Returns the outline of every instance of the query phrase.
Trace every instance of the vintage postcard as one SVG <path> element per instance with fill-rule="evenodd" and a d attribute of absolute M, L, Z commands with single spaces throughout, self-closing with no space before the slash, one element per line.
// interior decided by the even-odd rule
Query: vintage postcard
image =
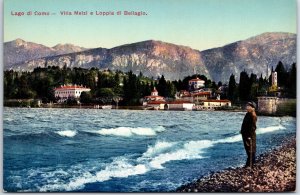
<path fill-rule="evenodd" d="M 10 192 L 292 192 L 296 190 L 296 139 L 297 1 L 293 0 L 159 0 L 42 0 L 4 0 L 3 86 L 4 90 L 3 127 L 3 192 Z"/>

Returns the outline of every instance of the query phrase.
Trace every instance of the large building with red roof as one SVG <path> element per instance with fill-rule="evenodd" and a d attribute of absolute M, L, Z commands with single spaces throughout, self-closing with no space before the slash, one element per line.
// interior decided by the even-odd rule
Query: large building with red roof
<path fill-rule="evenodd" d="M 79 98 L 82 92 L 88 92 L 92 89 L 82 86 L 83 85 L 78 85 L 74 84 L 76 85 L 63 85 L 54 89 L 55 93 L 55 97 L 59 99 L 59 102 L 63 102 L 70 98 Z"/>

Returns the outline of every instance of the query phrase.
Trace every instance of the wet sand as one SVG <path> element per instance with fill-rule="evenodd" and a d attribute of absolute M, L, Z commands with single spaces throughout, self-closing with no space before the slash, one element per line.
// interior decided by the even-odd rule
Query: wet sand
<path fill-rule="evenodd" d="M 245 167 L 230 168 L 209 175 L 199 179 L 196 181 L 182 186 L 177 189 L 176 192 L 288 192 L 296 190 L 296 138 L 292 137 L 283 141 L 282 145 L 279 147 L 258 157 L 255 164 L 252 169 L 250 167 L 244 168 Z"/>

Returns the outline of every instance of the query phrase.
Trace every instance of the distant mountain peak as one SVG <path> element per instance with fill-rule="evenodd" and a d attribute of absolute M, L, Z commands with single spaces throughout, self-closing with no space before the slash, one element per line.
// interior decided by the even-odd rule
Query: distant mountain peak
<path fill-rule="evenodd" d="M 27 44 L 27 42 L 19 38 L 16 39 L 11 42 L 16 46 L 28 45 Z"/>
<path fill-rule="evenodd" d="M 230 75 L 234 74 L 237 80 L 241 71 L 245 70 L 249 73 L 266 76 L 266 68 L 274 66 L 280 61 L 288 68 L 292 63 L 296 62 L 296 34 L 290 33 L 278 32 L 274 33 L 270 32 L 266 32 L 259 35 L 225 45 L 226 46 L 199 51 L 186 46 L 182 46 L 157 40 L 149 40 L 128 44 L 121 45 L 110 49 L 100 48 L 85 50 L 83 48 L 70 44 L 58 44 L 51 48 L 37 44 L 28 42 L 28 47 L 18 47 L 14 46 L 10 43 L 4 43 L 4 63 L 5 69 L 13 69 L 30 71 L 39 66 L 44 67 L 45 65 L 62 67 L 66 65 L 71 68 L 76 67 L 88 68 L 95 67 L 101 69 L 120 70 L 126 72 L 131 70 L 138 75 L 141 71 L 146 76 L 156 78 L 159 76 L 164 75 L 166 79 L 173 80 L 183 79 L 186 76 L 196 74 L 202 74 L 215 81 L 228 82 Z M 19 45 L 26 44 L 23 40 L 16 41 Z"/>
<path fill-rule="evenodd" d="M 88 49 L 78 46 L 68 43 L 64 44 L 59 43 L 61 44 L 58 44 L 53 47 L 52 48 L 57 51 L 58 51 L 59 55 L 61 52 L 59 51 L 63 51 L 64 53 L 77 52 L 83 51 Z"/>
<path fill-rule="evenodd" d="M 69 43 L 63 44 L 60 43 L 51 48 L 55 48 L 68 47 L 74 47 L 75 45 Z M 78 47 L 77 45 L 76 47 Z"/>
<path fill-rule="evenodd" d="M 251 37 L 245 40 L 245 42 L 251 42 L 255 44 L 261 43 L 259 44 L 265 44 L 271 41 L 276 40 L 283 40 L 293 38 L 293 39 L 296 38 L 296 34 L 292 33 L 282 32 L 266 32 L 261 34 L 260 34 L 256 36 Z"/>
<path fill-rule="evenodd" d="M 60 55 L 70 53 L 78 52 L 83 51 L 88 49 L 84 48 L 70 44 L 59 44 L 52 48 L 53 47 L 48 47 L 44 45 L 31 42 L 28 42 L 20 38 L 18 38 L 14 40 L 9 42 L 5 42 L 4 45 L 4 63 L 6 67 L 9 67 L 15 64 L 18 64 L 29 60 L 33 60 L 45 57 Z"/>
<path fill-rule="evenodd" d="M 12 42 L 17 42 L 15 43 L 20 42 L 25 42 L 23 39 L 19 38 L 16 39 Z"/>
<path fill-rule="evenodd" d="M 63 47 L 62 46 L 64 45 L 60 43 L 58 44 L 57 44 L 51 48 Z"/>

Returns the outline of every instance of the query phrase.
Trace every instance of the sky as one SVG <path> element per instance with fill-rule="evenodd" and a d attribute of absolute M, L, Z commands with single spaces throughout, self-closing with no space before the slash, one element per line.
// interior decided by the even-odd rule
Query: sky
<path fill-rule="evenodd" d="M 94 48 L 99 47 L 110 48 L 125 44 L 149 40 L 158 40 L 162 41 L 190 47 L 194 49 L 203 50 L 222 46 L 239 40 L 243 40 L 265 32 L 284 32 L 297 33 L 297 0 L 4 0 L 4 43 L 18 38 L 52 47 L 60 43 L 62 44 L 69 43 L 87 48 Z M 59 13 L 62 11 L 68 11 L 72 13 L 75 11 L 87 11 L 89 15 L 73 16 L 64 16 Z M 123 11 L 141 11 L 147 14 L 142 16 L 125 16 Z M 104 12 L 114 12 L 114 16 L 102 16 L 95 13 Z M 49 12 L 49 16 L 42 16 L 34 15 L 35 11 L 40 12 Z M 17 12 L 24 12 L 24 16 L 17 16 Z M 27 15 L 28 11 L 32 11 L 33 15 Z M 121 11 L 122 15 L 117 15 L 117 11 Z M 93 11 L 93 15 L 89 14 Z"/>

